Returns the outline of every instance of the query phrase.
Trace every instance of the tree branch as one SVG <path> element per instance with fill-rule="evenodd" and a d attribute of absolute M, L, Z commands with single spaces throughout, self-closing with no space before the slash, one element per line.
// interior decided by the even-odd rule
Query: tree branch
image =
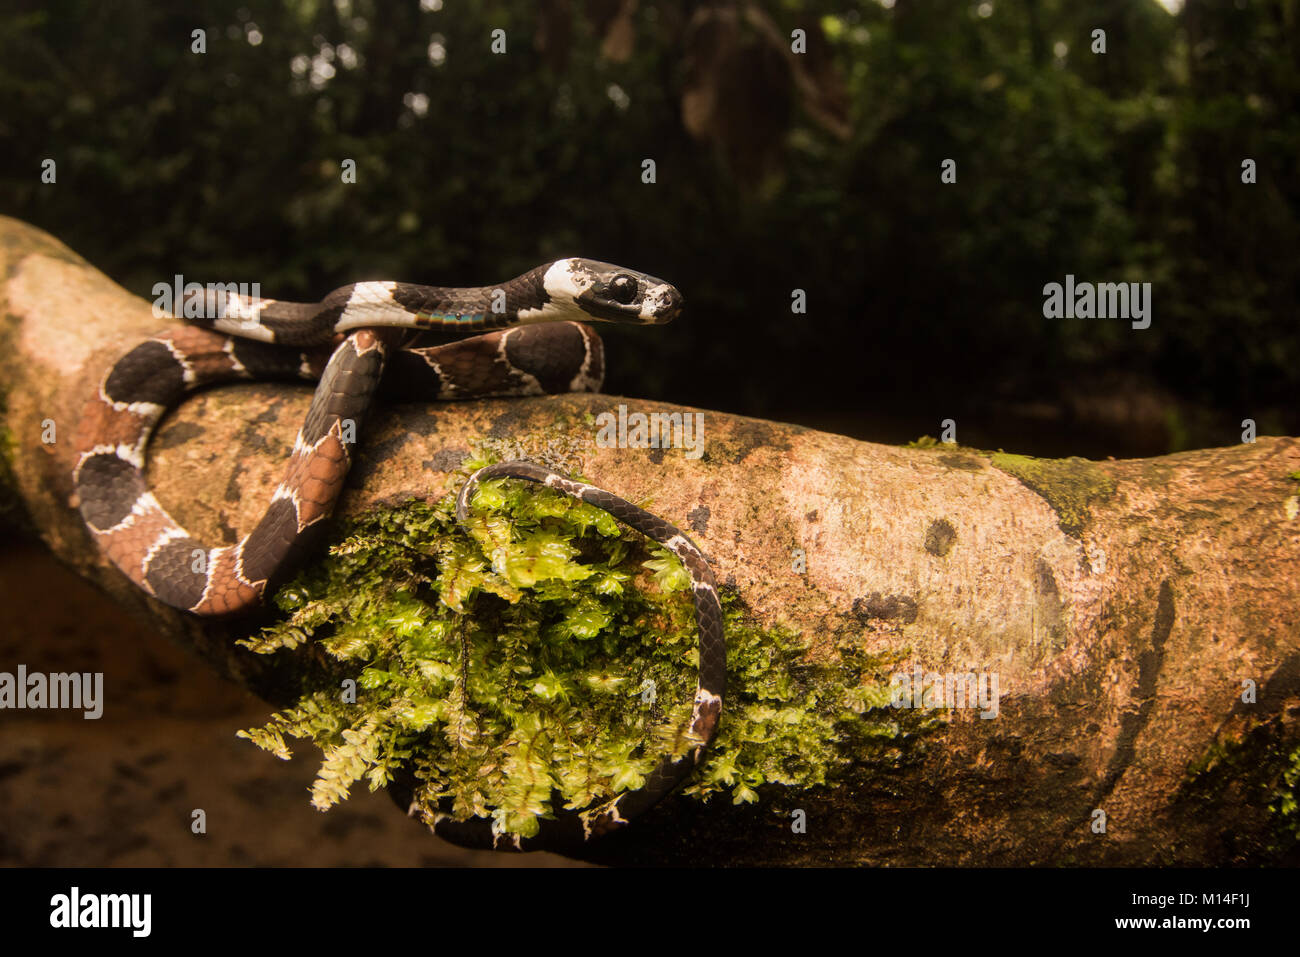
<path fill-rule="evenodd" d="M 832 787 L 766 790 L 755 806 L 677 799 L 585 852 L 595 860 L 644 862 L 994 864 L 1055 863 L 1153 864 L 1296 860 L 1296 823 L 1275 800 L 1298 739 L 1295 715 L 1300 704 L 1300 521 L 1293 473 L 1300 469 L 1300 441 L 1286 438 L 1134 461 L 1034 460 L 947 446 L 896 449 L 782 424 L 705 411 L 704 457 L 692 462 L 679 450 L 597 448 L 592 417 L 626 402 L 632 411 L 695 412 L 677 407 L 597 394 L 384 408 L 372 420 L 339 510 L 344 516 L 413 498 L 437 498 L 474 443 L 489 438 L 563 450 L 590 479 L 652 509 L 690 532 L 762 626 L 787 623 L 807 639 L 809 662 L 833 662 L 847 645 L 896 657 L 906 672 L 997 674 L 1001 698 L 995 720 L 956 708 L 903 760 L 884 770 L 865 755 Z M 4 319 L 0 331 L 6 469 L 0 469 L 0 495 L 19 505 L 56 555 L 227 674 L 278 704 L 297 693 L 292 665 L 234 647 L 248 623 L 199 621 L 150 601 L 99 556 L 72 504 L 72 439 L 83 404 L 110 363 L 134 341 L 159 329 L 148 303 L 125 292 L 48 235 L 15 220 L 0 219 Z M 149 450 L 149 480 L 163 505 L 202 538 L 229 541 L 251 528 L 278 479 L 311 395 L 307 387 L 258 383 L 199 394 L 167 419 Z M 791 830 L 794 810 L 806 812 L 806 833 Z M 1253 682 L 1257 704 L 1242 700 Z"/>

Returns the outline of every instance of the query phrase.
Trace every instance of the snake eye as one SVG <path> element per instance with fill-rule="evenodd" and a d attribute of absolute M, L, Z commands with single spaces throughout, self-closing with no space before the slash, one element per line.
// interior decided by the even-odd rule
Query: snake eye
<path fill-rule="evenodd" d="M 609 284 L 610 294 L 615 301 L 626 305 L 633 303 L 638 291 L 638 284 L 635 278 L 626 274 L 621 274 L 614 277 Z"/>

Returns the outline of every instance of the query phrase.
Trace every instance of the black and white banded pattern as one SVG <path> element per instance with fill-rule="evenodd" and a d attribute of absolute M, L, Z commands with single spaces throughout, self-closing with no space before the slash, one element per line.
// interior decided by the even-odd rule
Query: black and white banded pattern
<path fill-rule="evenodd" d="M 246 299 L 233 292 L 203 293 L 202 317 L 164 331 L 133 347 L 110 368 L 86 406 L 78 429 L 74 482 L 82 518 L 107 557 L 143 590 L 168 605 L 204 616 L 237 614 L 255 608 L 271 585 L 287 573 L 333 507 L 350 468 L 355 439 L 348 433 L 361 429 L 381 384 L 404 397 L 455 399 L 599 390 L 605 369 L 600 340 L 581 320 L 660 324 L 680 313 L 681 295 L 670 284 L 638 272 L 586 259 L 563 259 L 540 266 L 496 287 L 434 287 L 392 282 L 362 282 L 344 286 L 314 304 Z M 172 518 L 149 491 L 144 479 L 145 449 L 157 423 L 187 392 L 225 380 L 301 377 L 320 381 L 280 483 L 255 528 L 232 545 L 204 546 Z M 486 477 L 514 477 L 541 483 L 608 511 L 624 523 L 675 552 L 691 574 L 700 645 L 699 683 L 688 730 L 692 748 L 682 759 L 663 759 L 643 788 L 581 812 L 560 812 L 530 845 L 550 846 L 593 837 L 623 825 L 667 794 L 688 774 L 715 733 L 725 688 L 725 650 L 721 611 L 711 569 L 696 546 L 676 527 L 610 493 L 523 461 L 491 466 L 472 477 L 459 496 L 457 514 L 462 522 L 473 487 Z M 444 817 L 434 823 L 436 833 L 471 844 L 497 843 L 488 820 L 456 822 Z M 439 346 L 416 348 L 403 330 L 431 330 L 470 337 Z"/>

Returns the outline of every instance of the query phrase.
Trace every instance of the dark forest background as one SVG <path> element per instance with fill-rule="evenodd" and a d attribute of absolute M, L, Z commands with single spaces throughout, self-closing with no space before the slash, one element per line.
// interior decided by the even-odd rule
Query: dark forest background
<path fill-rule="evenodd" d="M 494 283 L 561 254 L 610 260 L 670 279 L 686 294 L 688 313 L 666 329 L 601 329 L 612 352 L 607 391 L 792 421 L 890 443 L 938 433 L 942 418 L 955 418 L 962 443 L 1043 454 L 1132 455 L 1238 442 L 1247 416 L 1264 432 L 1300 432 L 1300 279 L 1300 1 L 1114 0 L 1083 4 L 1060 0 L 811 0 L 440 2 L 202 0 L 186 3 L 9 0 L 0 14 L 0 211 L 44 227 L 139 295 L 176 272 L 198 281 L 259 281 L 265 297 L 314 300 L 338 285 L 368 277 L 460 285 Z M 1042 287 L 1071 273 L 1084 280 L 1152 282 L 1152 327 L 1135 332 L 1125 320 L 1044 320 Z M 807 290 L 808 314 L 791 314 L 793 288 Z M 44 158 L 57 160 L 57 185 L 39 182 Z M 940 184 L 940 163 L 957 160 L 957 184 Z M 1258 184 L 1241 183 L 1243 159 L 1258 163 Z M 341 182 L 340 162 L 356 160 L 357 184 Z M 491 53 L 491 31 L 506 30 L 507 53 Z M 806 30 L 807 53 L 791 53 L 792 30 Z M 206 54 L 190 52 L 193 29 L 206 30 Z M 643 159 L 657 161 L 657 183 L 641 182 Z M 1095 28 L 1106 30 L 1106 54 L 1090 52 Z"/>

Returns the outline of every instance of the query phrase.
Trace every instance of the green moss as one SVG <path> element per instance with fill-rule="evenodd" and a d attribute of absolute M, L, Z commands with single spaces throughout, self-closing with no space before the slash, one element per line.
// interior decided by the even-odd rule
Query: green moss
<path fill-rule="evenodd" d="M 325 753 L 311 799 L 322 811 L 344 799 L 357 781 L 381 788 L 399 775 L 416 779 L 415 802 L 428 818 L 446 800 L 457 817 L 491 816 L 501 831 L 528 836 L 550 811 L 553 789 L 567 806 L 582 806 L 640 786 L 664 753 L 685 751 L 697 659 L 696 634 L 688 577 L 673 554 L 620 527 L 606 512 L 524 482 L 489 482 L 480 487 L 467 534 L 453 520 L 453 496 L 374 511 L 346 526 L 326 557 L 275 596 L 285 618 L 245 644 L 259 653 L 294 652 L 303 655 L 304 693 L 296 704 L 240 736 L 287 758 L 286 736 L 314 741 Z M 726 707 L 714 745 L 683 791 L 702 800 L 725 791 L 735 803 L 755 801 L 760 786 L 814 787 L 903 734 L 889 705 L 884 661 L 860 653 L 823 667 L 805 662 L 806 643 L 791 629 L 756 626 L 737 596 L 724 593 L 729 681 Z M 345 693 L 348 678 L 357 682 L 354 701 Z"/>
<path fill-rule="evenodd" d="M 1300 849 L 1300 746 L 1286 744 L 1284 731 L 1276 721 L 1266 721 L 1252 727 L 1241 736 L 1214 742 L 1203 756 L 1189 765 L 1180 790 L 1180 797 L 1200 802 L 1209 814 L 1218 809 L 1260 808 L 1267 816 L 1271 837 L 1261 850 L 1264 860 L 1294 860 Z"/>
<path fill-rule="evenodd" d="M 1059 527 L 1067 534 L 1078 537 L 1086 527 L 1091 518 L 1091 506 L 1109 500 L 1113 495 L 1116 487 L 1113 479 L 1092 461 L 1077 457 L 1058 460 L 1033 458 L 999 451 L 989 457 L 993 466 L 1013 476 L 1045 499 L 1057 514 Z"/>
<path fill-rule="evenodd" d="M 1282 773 L 1282 782 L 1273 790 L 1273 799 L 1269 806 L 1277 830 L 1281 836 L 1289 837 L 1292 843 L 1300 843 L 1300 746 L 1288 755 L 1287 764 Z"/>
<path fill-rule="evenodd" d="M 942 447 L 947 448 L 951 448 L 953 443 L 946 443 L 930 435 L 923 435 L 916 439 L 905 444 L 903 447 L 917 449 L 930 449 Z"/>
<path fill-rule="evenodd" d="M 907 443 L 902 447 L 910 449 L 942 452 L 938 457 L 940 463 L 949 468 L 966 471 L 980 472 L 984 470 L 985 464 L 980 456 L 984 454 L 980 450 L 968 448 L 953 442 L 944 441 L 928 435 L 924 435 Z"/>

